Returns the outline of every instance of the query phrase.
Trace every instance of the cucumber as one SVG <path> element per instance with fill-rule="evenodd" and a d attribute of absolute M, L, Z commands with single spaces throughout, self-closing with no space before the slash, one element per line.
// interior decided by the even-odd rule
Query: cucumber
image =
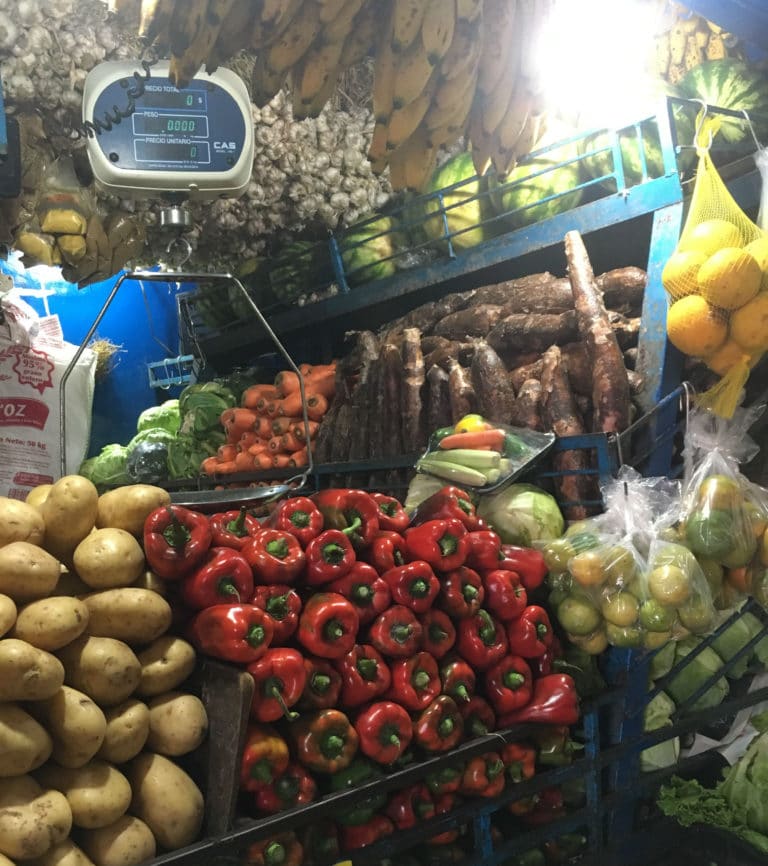
<path fill-rule="evenodd" d="M 459 465 L 479 470 L 498 469 L 500 464 L 501 456 L 498 452 L 467 449 L 449 449 L 428 454 L 428 459 L 434 459 Z"/>
<path fill-rule="evenodd" d="M 420 460 L 417 464 L 417 469 L 447 480 L 453 481 L 460 484 L 475 487 L 483 487 L 487 482 L 485 474 L 477 470 L 457 464 L 427 457 Z"/>

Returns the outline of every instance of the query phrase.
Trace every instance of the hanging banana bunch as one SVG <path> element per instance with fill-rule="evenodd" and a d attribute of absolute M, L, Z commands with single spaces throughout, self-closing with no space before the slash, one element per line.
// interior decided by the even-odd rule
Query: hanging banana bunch
<path fill-rule="evenodd" d="M 262 108 L 290 81 L 294 118 L 317 117 L 332 96 L 344 71 L 369 55 L 374 59 L 373 109 L 376 123 L 368 157 L 377 173 L 389 166 L 392 187 L 423 189 L 433 172 L 440 149 L 468 135 L 477 169 L 482 172 L 490 165 L 503 174 L 535 146 L 544 128 L 533 60 L 541 25 L 554 0 L 141 0 L 140 36 L 170 50 L 170 75 L 177 87 L 186 87 L 202 65 L 209 73 L 243 49 L 256 53 L 251 89 L 253 101 Z"/>

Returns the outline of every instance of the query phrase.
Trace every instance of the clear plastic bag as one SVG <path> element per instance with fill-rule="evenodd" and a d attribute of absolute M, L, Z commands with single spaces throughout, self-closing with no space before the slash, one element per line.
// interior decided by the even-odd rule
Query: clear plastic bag
<path fill-rule="evenodd" d="M 46 173 L 37 207 L 37 214 L 42 232 L 56 235 L 85 236 L 88 220 L 93 211 L 93 204 L 90 193 L 82 187 L 76 175 L 71 157 L 60 157 L 52 163 Z"/>

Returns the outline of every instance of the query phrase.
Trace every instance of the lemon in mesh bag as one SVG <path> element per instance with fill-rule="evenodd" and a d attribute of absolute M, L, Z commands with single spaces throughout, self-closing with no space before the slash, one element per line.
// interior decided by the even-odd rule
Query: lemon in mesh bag
<path fill-rule="evenodd" d="M 697 174 L 688 215 L 676 249 L 663 268 L 662 281 L 670 302 L 667 318 L 667 333 L 671 343 L 686 355 L 702 359 L 721 379 L 714 387 L 700 396 L 700 402 L 722 417 L 732 417 L 751 368 L 768 348 L 768 236 L 741 209 L 732 197 L 711 160 L 708 148 L 700 145 Z M 698 143 L 717 130 L 719 118 L 711 118 L 701 125 Z"/>

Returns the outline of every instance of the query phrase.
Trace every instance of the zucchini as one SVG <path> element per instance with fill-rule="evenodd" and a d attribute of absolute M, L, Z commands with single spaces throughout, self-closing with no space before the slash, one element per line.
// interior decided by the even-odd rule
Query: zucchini
<path fill-rule="evenodd" d="M 428 457 L 420 460 L 417 464 L 417 469 L 447 480 L 453 481 L 457 483 L 474 487 L 483 487 L 487 482 L 486 475 L 480 471 L 454 463 L 434 459 Z"/>
<path fill-rule="evenodd" d="M 437 451 L 429 454 L 427 459 L 433 459 L 456 464 L 481 471 L 499 468 L 501 456 L 498 452 L 467 449 L 448 449 L 450 450 Z"/>

